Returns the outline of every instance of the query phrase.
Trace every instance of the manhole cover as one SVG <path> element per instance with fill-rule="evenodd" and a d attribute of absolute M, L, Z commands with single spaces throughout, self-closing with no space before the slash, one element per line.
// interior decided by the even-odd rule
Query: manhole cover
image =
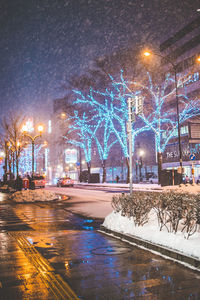
<path fill-rule="evenodd" d="M 115 246 L 113 247 L 102 247 L 96 248 L 92 250 L 91 251 L 92 254 L 99 255 L 114 255 L 123 254 L 131 251 L 133 249 L 125 247 L 119 247 Z"/>

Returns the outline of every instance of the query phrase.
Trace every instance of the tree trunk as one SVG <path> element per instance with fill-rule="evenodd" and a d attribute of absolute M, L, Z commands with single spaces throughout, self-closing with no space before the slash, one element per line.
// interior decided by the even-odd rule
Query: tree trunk
<path fill-rule="evenodd" d="M 162 164 L 162 153 L 161 152 L 157 152 L 157 156 L 158 168 L 158 183 L 161 184 L 161 178 Z"/>
<path fill-rule="evenodd" d="M 129 164 L 129 160 L 127 156 L 126 158 L 127 172 L 127 176 L 126 183 L 129 183 L 130 179 L 130 173 Z"/>
<path fill-rule="evenodd" d="M 91 172 L 90 174 L 91 170 L 91 162 L 87 162 L 88 174 L 88 183 L 90 183 L 90 179 L 91 175 L 90 177 Z"/>
<path fill-rule="evenodd" d="M 16 169 L 17 179 L 19 175 L 19 158 L 17 154 L 16 157 Z"/>
<path fill-rule="evenodd" d="M 103 172 L 103 176 L 102 183 L 106 182 L 106 160 L 103 160 L 102 163 Z"/>

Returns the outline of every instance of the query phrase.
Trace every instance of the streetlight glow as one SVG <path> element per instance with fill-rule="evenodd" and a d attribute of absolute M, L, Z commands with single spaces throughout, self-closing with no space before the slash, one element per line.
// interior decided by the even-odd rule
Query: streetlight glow
<path fill-rule="evenodd" d="M 198 56 L 196 60 L 199 64 L 200 62 L 200 56 Z"/>
<path fill-rule="evenodd" d="M 0 158 L 4 158 L 5 156 L 5 154 L 2 150 L 0 153 Z"/>
<path fill-rule="evenodd" d="M 65 118 L 66 117 L 66 113 L 64 112 L 61 113 L 61 118 Z"/>
<path fill-rule="evenodd" d="M 29 130 L 28 129 L 26 125 L 24 124 L 22 127 L 22 132 L 25 133 Z"/>
<path fill-rule="evenodd" d="M 41 133 L 43 132 L 44 128 L 42 125 L 39 125 L 38 128 L 38 132 Z"/>
<path fill-rule="evenodd" d="M 147 57 L 151 55 L 152 54 L 148 51 L 146 51 L 142 54 L 145 54 L 143 55 Z"/>
<path fill-rule="evenodd" d="M 143 156 L 145 152 L 143 151 L 145 150 L 140 150 L 139 155 L 142 156 Z"/>

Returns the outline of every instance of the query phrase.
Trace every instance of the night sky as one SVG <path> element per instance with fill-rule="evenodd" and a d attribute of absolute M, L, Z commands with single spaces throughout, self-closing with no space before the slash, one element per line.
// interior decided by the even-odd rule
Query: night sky
<path fill-rule="evenodd" d="M 66 81 L 74 74 L 80 74 L 90 67 L 94 58 L 108 54 L 126 47 L 133 47 L 137 43 L 160 43 L 172 33 L 177 30 L 200 14 L 196 10 L 200 8 L 199 0 L 98 0 L 0 0 L 0 66 L 1 116 L 11 109 L 15 108 L 19 110 L 37 111 L 41 110 L 50 111 L 52 100 L 63 95 L 60 86 L 61 82 Z"/>

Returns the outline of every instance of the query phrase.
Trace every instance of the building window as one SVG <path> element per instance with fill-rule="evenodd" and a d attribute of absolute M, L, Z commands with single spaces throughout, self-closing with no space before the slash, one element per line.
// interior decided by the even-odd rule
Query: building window
<path fill-rule="evenodd" d="M 188 126 L 182 126 L 180 130 L 181 135 L 187 135 L 189 133 Z M 174 130 L 174 132 L 172 137 L 178 137 L 178 129 Z M 162 136 L 163 139 L 167 138 L 167 134 L 168 133 L 164 132 L 163 131 Z"/>
<path fill-rule="evenodd" d="M 200 138 L 200 124 L 192 124 L 190 125 L 191 131 L 191 138 Z"/>

